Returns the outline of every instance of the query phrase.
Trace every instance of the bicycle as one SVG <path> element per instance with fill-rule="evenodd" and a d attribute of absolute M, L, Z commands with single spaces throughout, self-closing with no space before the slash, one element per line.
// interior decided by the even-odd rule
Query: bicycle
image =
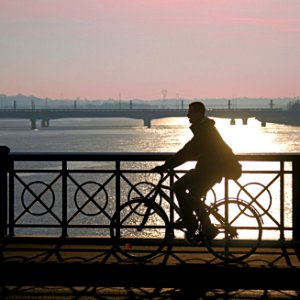
<path fill-rule="evenodd" d="M 168 175 L 162 175 L 157 185 L 143 181 L 133 186 L 129 193 L 129 201 L 121 205 L 118 211 L 116 211 L 112 217 L 110 227 L 110 233 L 113 246 L 122 254 L 126 257 L 135 260 L 144 261 L 152 258 L 160 252 L 165 246 L 169 245 L 174 236 L 174 229 L 170 216 L 168 216 L 163 207 L 163 200 L 181 218 L 180 210 L 177 204 L 173 201 L 171 196 L 172 192 L 171 186 L 162 184 L 168 177 Z M 188 243 L 195 246 L 205 246 L 211 254 L 220 259 L 227 262 L 234 262 L 243 260 L 253 254 L 256 250 L 262 238 L 262 225 L 260 216 L 254 207 L 249 203 L 240 199 L 234 198 L 221 199 L 210 204 L 207 204 L 204 197 L 202 200 L 209 215 L 211 222 L 219 231 L 218 235 L 211 241 L 206 239 L 205 234 L 205 225 L 198 220 L 198 229 L 195 234 L 191 234 L 186 230 L 182 229 L 185 238 Z M 145 195 L 139 191 L 138 187 L 147 184 L 150 189 Z M 130 195 L 132 193 L 138 195 L 135 197 Z"/>

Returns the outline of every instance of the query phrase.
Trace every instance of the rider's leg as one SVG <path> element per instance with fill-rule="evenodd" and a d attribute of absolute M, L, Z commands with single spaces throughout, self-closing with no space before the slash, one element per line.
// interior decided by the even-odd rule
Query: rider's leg
<path fill-rule="evenodd" d="M 194 197 L 193 199 L 195 203 L 195 211 L 202 225 L 202 229 L 201 230 L 204 234 L 205 237 L 207 241 L 211 241 L 212 240 L 218 235 L 219 231 L 211 222 L 209 214 L 206 210 L 203 200 L 200 197 L 196 198 Z M 195 199 L 197 200 L 199 201 L 195 201 Z"/>
<path fill-rule="evenodd" d="M 197 185 L 193 185 L 190 191 L 190 193 L 193 199 L 193 206 L 196 213 L 201 223 L 201 224 L 205 224 L 206 229 L 213 228 L 213 226 L 210 219 L 209 214 L 206 210 L 203 198 L 212 187 L 221 180 L 221 177 L 217 176 L 212 176 L 211 174 L 207 174 L 203 173 L 199 174 L 198 180 L 199 180 Z"/>
<path fill-rule="evenodd" d="M 198 225 L 193 213 L 194 204 L 189 194 L 189 192 L 191 185 L 194 181 L 195 174 L 194 174 L 193 170 L 191 170 L 183 176 L 176 181 L 173 187 L 180 209 L 183 223 L 187 230 L 191 232 L 195 231 L 197 229 Z"/>
<path fill-rule="evenodd" d="M 193 197 L 193 199 L 194 203 L 195 211 L 202 225 L 203 224 L 211 224 L 211 223 L 208 212 L 206 211 L 205 206 L 205 205 L 202 198 L 200 197 Z"/>

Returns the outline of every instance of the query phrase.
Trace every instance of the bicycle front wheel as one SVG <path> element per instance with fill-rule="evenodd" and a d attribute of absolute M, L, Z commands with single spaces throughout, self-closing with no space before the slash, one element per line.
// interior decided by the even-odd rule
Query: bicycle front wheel
<path fill-rule="evenodd" d="M 209 251 L 216 257 L 228 262 L 241 261 L 253 254 L 257 248 L 262 238 L 262 227 L 260 218 L 256 211 L 252 206 L 245 202 L 237 200 L 225 200 L 218 202 L 209 209 L 210 217 L 211 221 L 219 231 L 219 233 L 213 241 L 204 241 Z M 203 228 L 205 231 L 205 224 Z"/>
<path fill-rule="evenodd" d="M 114 248 L 126 257 L 137 260 L 146 260 L 153 257 L 162 250 L 162 248 L 166 245 L 169 235 L 170 227 L 167 215 L 159 205 L 141 198 L 139 199 L 132 200 L 121 205 L 120 210 L 115 212 L 111 220 L 110 231 L 112 241 Z"/>

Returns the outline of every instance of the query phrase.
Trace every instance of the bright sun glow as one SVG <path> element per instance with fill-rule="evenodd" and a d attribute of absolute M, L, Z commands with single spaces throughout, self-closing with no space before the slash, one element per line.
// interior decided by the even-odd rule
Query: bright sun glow
<path fill-rule="evenodd" d="M 236 125 L 230 125 L 230 121 L 227 119 L 216 119 L 216 126 L 226 142 L 229 144 L 235 153 L 241 153 L 264 152 L 276 152 L 280 151 L 280 145 L 276 144 L 273 140 L 271 135 L 266 134 L 261 126 L 260 122 L 254 119 L 248 119 L 248 125 L 243 125 L 241 120 L 236 120 Z"/>
<path fill-rule="evenodd" d="M 229 119 L 213 118 L 216 123 L 216 127 L 228 145 L 232 148 L 235 153 L 244 153 L 281 152 L 281 145 L 276 141 L 274 141 L 274 134 L 268 134 L 266 128 L 261 126 L 260 122 L 254 119 L 248 119 L 247 125 L 243 125 L 241 119 L 237 119 L 235 125 L 231 125 Z M 152 121 L 154 126 L 171 126 L 168 128 L 173 128 L 177 125 L 178 131 L 182 132 L 180 139 L 180 145 L 175 149 L 168 150 L 166 151 L 177 152 L 188 140 L 192 138 L 192 134 L 189 128 L 190 124 L 186 116 L 181 118 L 169 118 L 156 120 Z"/>

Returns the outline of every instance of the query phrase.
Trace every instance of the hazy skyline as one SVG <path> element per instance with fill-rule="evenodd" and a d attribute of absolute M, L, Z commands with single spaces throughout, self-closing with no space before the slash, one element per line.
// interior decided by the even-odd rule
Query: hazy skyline
<path fill-rule="evenodd" d="M 118 0 L 0 0 L 0 69 L 0 93 L 11 95 L 20 93 L 45 98 L 76 98 L 101 99 L 110 98 L 135 99 L 156 99 L 164 96 L 161 90 L 167 90 L 167 98 L 174 98 L 291 97 L 300 95 L 300 1 L 290 0 Z"/>

